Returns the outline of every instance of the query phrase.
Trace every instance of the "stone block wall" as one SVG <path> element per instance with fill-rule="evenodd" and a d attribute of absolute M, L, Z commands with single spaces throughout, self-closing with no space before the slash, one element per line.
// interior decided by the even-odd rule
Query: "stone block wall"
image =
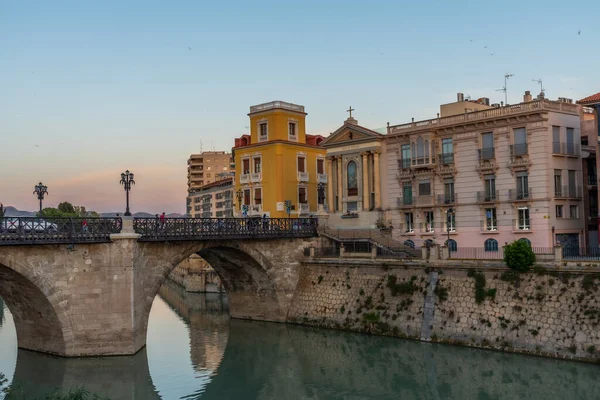
<path fill-rule="evenodd" d="M 600 334 L 597 329 L 600 322 L 600 274 L 586 271 L 573 272 L 539 269 L 533 273 L 519 274 L 500 268 L 495 269 L 450 267 L 441 268 L 413 265 L 389 265 L 367 260 L 339 262 L 331 259 L 331 262 L 316 261 L 303 266 L 298 287 L 288 317 L 289 322 L 322 327 L 326 327 L 501 350 L 589 361 L 600 361 Z"/>

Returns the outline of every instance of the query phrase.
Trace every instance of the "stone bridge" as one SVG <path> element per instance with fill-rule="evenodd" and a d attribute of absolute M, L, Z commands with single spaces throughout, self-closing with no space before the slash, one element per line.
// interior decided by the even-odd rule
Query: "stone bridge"
<path fill-rule="evenodd" d="M 274 225 L 253 225 L 254 237 L 241 231 L 231 238 L 214 234 L 215 227 L 205 228 L 211 236 L 175 234 L 173 230 L 163 233 L 155 231 L 152 237 L 133 232 L 133 220 L 124 220 L 121 233 L 111 234 L 109 241 L 98 243 L 80 241 L 70 244 L 15 244 L 0 246 L 0 296 L 5 300 L 13 315 L 20 348 L 67 356 L 118 355 L 134 354 L 145 346 L 148 318 L 154 297 L 170 272 L 183 260 L 195 253 L 203 257 L 218 273 L 229 296 L 231 317 L 269 321 L 285 321 L 299 277 L 301 260 L 304 254 L 304 249 L 316 241 L 316 229 L 300 227 L 306 222 L 289 220 L 286 224 L 290 228 L 271 235 Z M 159 229 L 152 220 L 152 230 Z"/>

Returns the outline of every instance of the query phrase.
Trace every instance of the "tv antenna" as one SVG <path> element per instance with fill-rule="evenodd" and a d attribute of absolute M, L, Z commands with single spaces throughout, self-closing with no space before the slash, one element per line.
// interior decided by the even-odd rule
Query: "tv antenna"
<path fill-rule="evenodd" d="M 537 79 L 532 79 L 533 82 L 537 82 L 540 86 L 540 91 L 541 89 L 540 93 L 544 93 L 545 92 L 545 88 L 544 90 L 542 80 L 540 77 L 539 79 L 535 80 Z"/>
<path fill-rule="evenodd" d="M 505 83 L 504 82 L 504 87 L 500 89 L 495 90 L 497 91 L 501 91 L 504 92 L 505 98 L 505 105 L 508 105 L 507 96 L 507 82 L 509 78 L 514 76 L 514 74 L 507 73 L 504 75 L 504 79 Z"/>
<path fill-rule="evenodd" d="M 469 102 L 471 99 L 471 97 L 468 93 L 467 96 L 465 97 Z"/>

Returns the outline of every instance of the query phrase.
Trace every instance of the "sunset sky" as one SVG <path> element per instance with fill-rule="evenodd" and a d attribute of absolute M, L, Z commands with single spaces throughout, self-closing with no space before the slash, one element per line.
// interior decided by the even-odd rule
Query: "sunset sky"
<path fill-rule="evenodd" d="M 205 150 L 231 150 L 234 138 L 247 130 L 249 105 L 280 99 L 306 106 L 308 133 L 327 135 L 347 118 L 346 108 L 352 104 L 359 123 L 370 128 L 435 117 L 439 104 L 455 101 L 456 91 L 501 102 L 504 73 L 515 73 L 508 85 L 509 103 L 519 102 L 525 89 L 537 95 L 540 86 L 531 79 L 542 77 L 548 98 L 580 98 L 600 91 L 600 54 L 598 50 L 600 3 L 553 1 L 452 2 L 356 1 L 247 2 L 161 1 L 0 1 L 0 202 L 25 210 L 37 209 L 32 186 L 41 181 L 49 187 L 48 207 L 65 200 L 101 212 L 122 211 L 125 197 L 118 178 L 126 168 L 136 173 L 136 184 L 132 192 L 132 211 L 185 213 L 186 161 L 190 153 Z"/>

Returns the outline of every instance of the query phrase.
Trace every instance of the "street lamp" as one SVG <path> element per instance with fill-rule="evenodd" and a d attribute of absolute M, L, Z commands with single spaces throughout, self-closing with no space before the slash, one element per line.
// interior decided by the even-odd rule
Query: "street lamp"
<path fill-rule="evenodd" d="M 450 258 L 451 253 L 450 238 L 450 229 L 452 221 L 452 219 L 454 215 L 454 210 L 450 207 L 447 211 L 447 236 L 448 238 L 446 244 L 447 244 L 448 252 L 448 257 Z"/>
<path fill-rule="evenodd" d="M 47 186 L 43 185 L 40 181 L 40 183 L 34 187 L 34 191 L 33 194 L 37 194 L 37 197 L 39 201 L 39 205 L 40 213 L 42 210 L 42 205 L 44 198 L 45 195 L 48 194 Z"/>
<path fill-rule="evenodd" d="M 243 191 L 240 189 L 238 189 L 236 193 L 237 201 L 238 199 L 238 206 L 239 210 L 241 210 L 241 206 L 243 195 Z"/>
<path fill-rule="evenodd" d="M 324 202 L 325 196 L 324 192 L 325 188 L 325 184 L 323 182 L 319 182 L 317 185 L 318 203 L 318 204 L 323 206 L 324 209 Z"/>
<path fill-rule="evenodd" d="M 124 216 L 131 216 L 131 214 L 129 208 L 129 192 L 131 189 L 131 185 L 135 185 L 134 176 L 135 175 L 128 170 L 126 170 L 125 173 L 121 173 L 121 177 L 120 184 L 122 184 L 126 193 L 126 210 L 124 214 Z"/>

